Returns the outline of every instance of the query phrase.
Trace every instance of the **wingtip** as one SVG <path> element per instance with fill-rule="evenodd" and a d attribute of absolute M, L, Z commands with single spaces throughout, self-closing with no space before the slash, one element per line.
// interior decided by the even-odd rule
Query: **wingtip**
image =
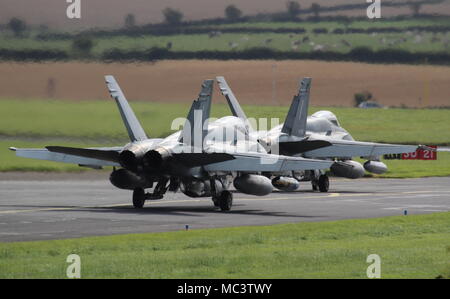
<path fill-rule="evenodd" d="M 430 147 L 426 145 L 420 145 L 416 147 L 418 148 L 416 149 L 428 151 L 437 152 L 437 148 Z"/>

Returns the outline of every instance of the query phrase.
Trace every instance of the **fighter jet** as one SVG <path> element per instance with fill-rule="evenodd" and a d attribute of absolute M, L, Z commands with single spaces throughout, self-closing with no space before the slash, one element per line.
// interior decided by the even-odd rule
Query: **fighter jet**
<path fill-rule="evenodd" d="M 210 122 L 209 118 L 214 80 L 205 80 L 202 85 L 200 94 L 191 107 L 182 130 L 162 139 L 149 138 L 139 122 L 114 77 L 106 76 L 106 83 L 111 96 L 116 102 L 130 140 L 125 146 L 96 148 L 76 148 L 60 146 L 48 146 L 42 149 L 27 149 L 11 148 L 17 156 L 38 159 L 70 163 L 93 168 L 100 168 L 104 166 L 114 166 L 109 180 L 115 187 L 133 191 L 132 201 L 135 208 L 142 208 L 146 200 L 162 199 L 166 192 L 180 190 L 189 197 L 211 197 L 214 205 L 224 211 L 231 210 L 233 197 L 230 191 L 231 181 L 238 191 L 248 194 L 262 196 L 271 193 L 273 188 L 270 179 L 260 174 L 264 172 L 286 172 L 319 169 L 330 167 L 333 162 L 269 154 L 257 140 L 243 133 L 246 129 L 245 121 L 237 117 L 229 116 Z M 145 191 L 152 188 L 151 192 Z"/>
<path fill-rule="evenodd" d="M 388 144 L 355 141 L 349 132 L 342 128 L 335 114 L 330 111 L 319 111 L 308 117 L 309 95 L 312 78 L 304 78 L 300 83 L 299 93 L 294 97 L 284 123 L 275 127 L 268 131 L 255 131 L 251 125 L 224 77 L 216 77 L 220 90 L 227 100 L 233 115 L 246 122 L 249 134 L 256 138 L 266 149 L 271 154 L 277 153 L 290 156 L 301 156 L 307 158 L 322 159 L 334 161 L 330 169 L 333 174 L 340 177 L 355 179 L 363 177 L 366 171 L 377 174 L 385 173 L 388 169 L 386 165 L 380 161 L 380 156 L 386 154 L 414 153 L 418 148 L 428 148 L 423 146 Z M 273 178 L 272 182 L 275 187 L 284 191 L 292 191 L 298 189 L 300 181 L 311 181 L 313 190 L 319 190 L 327 193 L 329 189 L 329 179 L 324 169 L 315 169 L 284 174 L 278 173 L 265 174 Z M 355 157 L 360 157 L 367 160 L 364 165 L 351 159 Z"/>

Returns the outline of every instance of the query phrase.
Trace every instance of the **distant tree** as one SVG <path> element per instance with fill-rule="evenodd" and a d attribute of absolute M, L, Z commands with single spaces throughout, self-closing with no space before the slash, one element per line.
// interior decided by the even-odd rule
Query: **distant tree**
<path fill-rule="evenodd" d="M 225 8 L 225 18 L 231 21 L 235 21 L 239 20 L 242 16 L 242 11 L 234 5 L 230 5 Z"/>
<path fill-rule="evenodd" d="M 40 24 L 38 28 L 38 30 L 42 33 L 48 32 L 49 30 L 49 26 L 45 24 Z"/>
<path fill-rule="evenodd" d="M 350 28 L 349 27 L 352 23 L 353 22 L 351 18 L 347 17 L 343 17 L 339 22 L 339 23 L 343 24 L 346 29 Z"/>
<path fill-rule="evenodd" d="M 290 17 L 290 18 L 295 19 L 300 13 L 300 5 L 298 2 L 292 1 L 288 1 L 286 4 L 287 12 Z"/>
<path fill-rule="evenodd" d="M 313 14 L 315 19 L 318 20 L 320 18 L 319 13 L 320 15 L 321 6 L 319 4 L 315 3 L 314 2 L 311 6 L 311 10 Z"/>
<path fill-rule="evenodd" d="M 94 45 L 94 44 L 93 40 L 89 37 L 87 36 L 81 35 L 76 37 L 75 37 L 72 43 L 72 49 L 78 54 L 85 57 L 90 55 L 92 49 Z"/>
<path fill-rule="evenodd" d="M 418 16 L 420 13 L 421 8 L 422 4 L 417 2 L 413 2 L 409 3 L 409 4 L 411 11 L 412 9 L 413 16 Z"/>
<path fill-rule="evenodd" d="M 178 10 L 170 8 L 166 8 L 163 10 L 163 14 L 167 23 L 171 25 L 178 25 L 182 22 L 183 16 L 184 18 L 183 13 Z"/>
<path fill-rule="evenodd" d="M 25 21 L 15 17 L 11 19 L 10 20 L 7 24 L 7 28 L 11 30 L 14 34 L 17 38 L 18 37 L 22 36 L 25 31 L 27 30 L 27 26 L 25 22 Z"/>
<path fill-rule="evenodd" d="M 132 28 L 136 26 L 136 22 L 135 15 L 133 14 L 127 14 L 125 17 L 124 22 L 125 28 Z"/>

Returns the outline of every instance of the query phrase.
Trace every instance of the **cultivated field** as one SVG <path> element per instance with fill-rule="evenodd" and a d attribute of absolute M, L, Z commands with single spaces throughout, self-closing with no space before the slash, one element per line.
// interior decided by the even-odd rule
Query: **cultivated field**
<path fill-rule="evenodd" d="M 314 79 L 311 94 L 311 103 L 315 106 L 352 106 L 354 93 L 369 90 L 379 102 L 388 106 L 398 106 L 405 105 L 411 107 L 450 106 L 450 67 L 395 65 L 376 65 L 356 63 L 304 61 L 209 61 L 187 60 L 185 61 L 163 61 L 155 63 L 130 64 L 72 63 L 0 63 L 0 95 L 4 98 L 50 98 L 84 100 L 109 98 L 104 83 L 103 76 L 107 74 L 115 75 L 129 99 L 143 101 L 188 103 L 197 96 L 202 80 L 220 75 L 225 76 L 241 102 L 250 105 L 280 105 L 287 106 L 296 92 L 299 78 L 309 76 Z M 224 102 L 223 98 L 217 92 L 214 101 Z"/>

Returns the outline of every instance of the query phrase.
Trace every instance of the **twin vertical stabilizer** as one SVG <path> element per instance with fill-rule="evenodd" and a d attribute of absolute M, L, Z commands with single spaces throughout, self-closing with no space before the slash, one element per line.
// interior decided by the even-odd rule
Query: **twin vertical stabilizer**
<path fill-rule="evenodd" d="M 129 137 L 132 142 L 138 141 L 142 141 L 148 139 L 142 127 L 133 111 L 123 93 L 119 85 L 113 76 L 105 76 L 107 87 L 111 96 L 116 102 L 123 121 L 128 133 Z"/>
<path fill-rule="evenodd" d="M 286 134 L 290 136 L 303 137 L 305 136 L 309 104 L 309 96 L 312 78 L 304 78 L 300 84 L 300 89 L 298 95 L 294 96 L 294 98 L 291 104 L 290 108 L 283 126 L 281 132 Z"/>
<path fill-rule="evenodd" d="M 211 104 L 214 82 L 214 80 L 205 80 L 202 85 L 201 91 L 199 95 L 197 100 L 194 101 L 191 107 L 181 135 L 179 141 L 185 144 L 193 147 L 197 149 L 203 148 L 203 142 L 208 132 L 208 121 L 210 116 Z"/>

